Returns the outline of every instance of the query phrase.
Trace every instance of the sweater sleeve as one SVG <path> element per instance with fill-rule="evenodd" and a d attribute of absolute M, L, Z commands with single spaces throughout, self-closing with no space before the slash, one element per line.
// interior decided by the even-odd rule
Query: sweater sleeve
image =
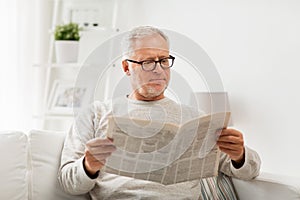
<path fill-rule="evenodd" d="M 69 131 L 66 136 L 62 152 L 61 159 L 61 164 L 59 170 L 58 177 L 60 184 L 64 191 L 70 194 L 76 195 L 88 193 L 94 186 L 97 179 L 93 179 L 89 178 L 84 169 L 83 164 L 84 155 L 85 147 L 86 142 L 93 138 L 95 134 L 95 130 L 94 125 L 96 122 L 95 112 L 94 105 L 92 105 L 84 112 L 78 115 Z"/>
<path fill-rule="evenodd" d="M 238 169 L 234 167 L 230 158 L 227 154 L 223 153 L 221 155 L 219 167 L 219 170 L 226 175 L 245 180 L 249 180 L 254 178 L 259 175 L 260 168 L 261 162 L 259 155 L 253 150 L 248 147 L 245 146 L 245 161 L 243 165 L 239 168 Z"/>

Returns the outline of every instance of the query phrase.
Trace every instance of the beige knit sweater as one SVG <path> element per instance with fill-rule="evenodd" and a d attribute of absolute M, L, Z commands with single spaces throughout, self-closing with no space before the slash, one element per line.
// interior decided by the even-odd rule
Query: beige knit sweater
<path fill-rule="evenodd" d="M 128 115 L 145 119 L 163 120 L 166 122 L 181 123 L 203 113 L 196 112 L 191 108 L 186 106 L 182 106 L 167 98 L 161 100 L 148 102 L 143 101 L 129 100 L 125 96 L 115 100 L 102 103 L 97 101 L 89 108 L 78 116 L 66 137 L 61 159 L 61 164 L 59 172 L 59 180 L 64 190 L 69 193 L 76 195 L 88 193 L 91 199 L 162 199 L 166 200 L 183 199 L 201 199 L 200 193 L 201 187 L 198 180 L 165 186 L 161 184 L 148 181 L 141 180 L 100 172 L 98 178 L 94 179 L 89 178 L 86 174 L 83 167 L 83 159 L 86 142 L 96 137 L 102 137 L 106 134 L 108 117 L 112 115 Z M 260 160 L 256 152 L 247 147 L 245 149 L 245 163 L 241 168 L 235 169 L 227 155 L 221 153 L 221 161 L 219 167 L 219 171 L 227 175 L 243 179 L 251 179 L 259 174 Z"/>

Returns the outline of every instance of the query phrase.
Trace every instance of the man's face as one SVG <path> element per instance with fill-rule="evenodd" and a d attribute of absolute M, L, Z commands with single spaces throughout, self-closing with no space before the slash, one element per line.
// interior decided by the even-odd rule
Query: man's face
<path fill-rule="evenodd" d="M 123 61 L 123 68 L 125 72 L 129 75 L 131 83 L 133 89 L 134 99 L 143 100 L 156 100 L 160 99 L 164 97 L 164 92 L 168 85 L 170 78 L 170 69 L 162 69 L 159 63 L 157 63 L 156 68 L 152 71 L 144 71 L 140 64 Z M 156 61 L 165 58 L 169 57 L 169 48 L 167 42 L 160 35 L 156 34 L 156 35 L 146 37 L 135 42 L 134 49 L 135 50 L 132 54 L 129 59 L 137 61 L 152 60 Z"/>

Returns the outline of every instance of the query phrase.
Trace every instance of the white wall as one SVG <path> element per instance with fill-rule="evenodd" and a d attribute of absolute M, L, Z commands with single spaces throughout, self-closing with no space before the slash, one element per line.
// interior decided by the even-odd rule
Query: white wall
<path fill-rule="evenodd" d="M 124 1 L 120 0 L 117 25 L 123 31 L 138 25 L 152 25 L 176 31 L 189 37 L 202 46 L 214 62 L 223 80 L 224 86 L 229 93 L 235 126 L 244 132 L 247 144 L 258 151 L 262 159 L 262 170 L 277 173 L 300 177 L 300 161 L 299 157 L 300 149 L 300 133 L 298 129 L 300 109 L 300 94 L 299 89 L 300 81 L 298 77 L 300 73 L 300 1 L 296 0 L 254 0 L 240 1 L 236 0 L 210 1 L 188 0 L 184 1 L 176 0 L 141 0 L 137 1 L 133 0 Z M 195 82 L 194 88 L 197 89 Z"/>

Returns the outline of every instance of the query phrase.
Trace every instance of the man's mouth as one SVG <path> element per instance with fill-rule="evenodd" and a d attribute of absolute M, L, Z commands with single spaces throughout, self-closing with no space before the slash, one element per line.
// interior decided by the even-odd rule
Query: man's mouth
<path fill-rule="evenodd" d="M 160 78 L 162 79 L 150 79 L 149 82 L 152 83 L 166 83 L 166 79 L 164 78 Z"/>

